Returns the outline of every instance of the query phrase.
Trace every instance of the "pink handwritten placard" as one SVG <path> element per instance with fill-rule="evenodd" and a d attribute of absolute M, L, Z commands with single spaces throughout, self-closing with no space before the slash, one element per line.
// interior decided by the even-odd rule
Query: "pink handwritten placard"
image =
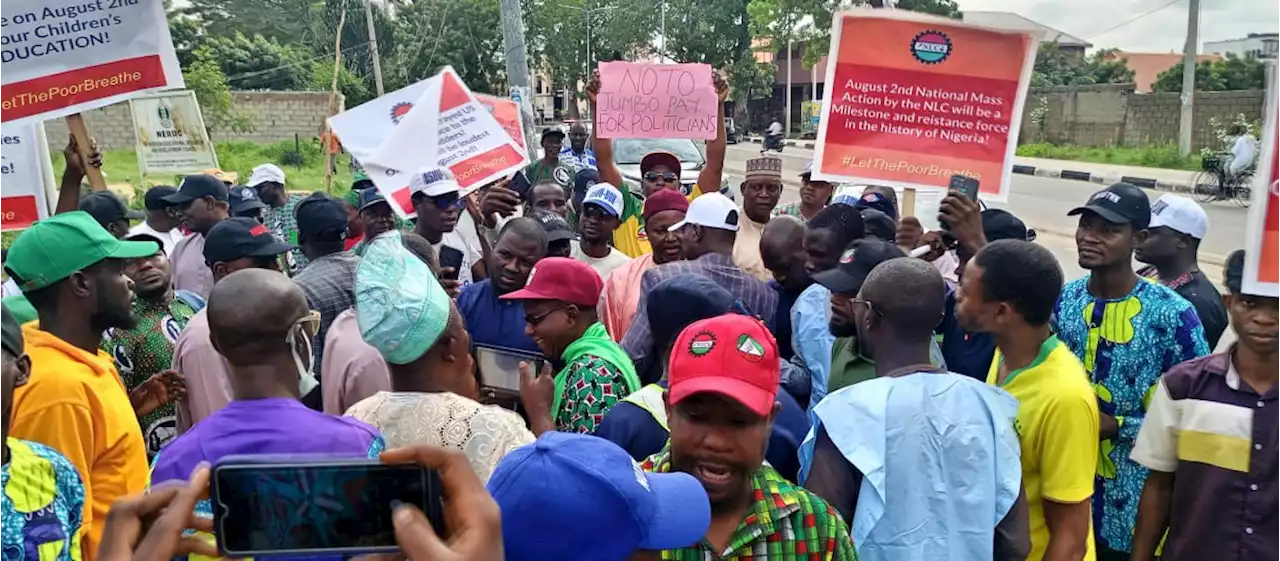
<path fill-rule="evenodd" d="M 600 64 L 600 90 L 597 95 L 595 129 L 601 138 L 678 138 L 710 140 L 717 136 L 718 99 L 713 82 L 711 65 L 702 64 L 656 64 L 625 62 L 605 62 Z"/>

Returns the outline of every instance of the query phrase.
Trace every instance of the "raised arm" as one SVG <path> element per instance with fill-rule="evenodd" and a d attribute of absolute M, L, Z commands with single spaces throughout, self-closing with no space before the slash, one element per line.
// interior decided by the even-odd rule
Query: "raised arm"
<path fill-rule="evenodd" d="M 697 185 L 702 193 L 712 193 L 720 191 L 725 158 L 727 149 L 724 106 L 729 90 L 728 84 L 721 73 L 717 72 L 713 76 L 713 80 L 717 93 L 717 134 L 716 138 L 708 142 L 706 148 L 706 164 L 699 174 Z M 600 159 L 598 147 L 596 156 Z M 604 172 L 602 166 L 601 171 L 602 179 Z"/>
<path fill-rule="evenodd" d="M 58 214 L 78 210 L 79 206 L 81 183 L 86 173 L 75 137 L 73 135 L 64 151 L 65 168 L 61 179 L 58 198 L 54 213 Z M 100 168 L 102 164 L 102 157 L 95 145 L 91 146 L 88 165 Z"/>
<path fill-rule="evenodd" d="M 612 140 L 599 136 L 599 123 L 597 122 L 591 137 L 593 148 L 597 161 L 597 168 L 602 182 L 609 183 L 620 189 L 623 189 L 623 177 L 621 172 L 614 162 Z M 595 122 L 597 95 L 600 89 L 600 82 L 599 71 L 593 71 L 592 76 L 586 88 L 586 93 L 592 118 Z"/>

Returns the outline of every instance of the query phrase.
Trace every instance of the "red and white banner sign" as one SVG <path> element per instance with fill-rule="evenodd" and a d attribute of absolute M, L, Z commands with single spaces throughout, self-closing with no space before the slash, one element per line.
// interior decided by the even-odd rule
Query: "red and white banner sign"
<path fill-rule="evenodd" d="M 1278 145 L 1280 137 L 1280 107 L 1277 103 L 1274 70 L 1267 91 L 1268 108 L 1262 139 L 1263 145 L 1251 189 L 1251 206 L 1247 222 L 1245 252 L 1245 268 L 1241 286 L 1243 293 L 1275 298 L 1280 296 L 1280 151 Z"/>
<path fill-rule="evenodd" d="M 453 172 L 464 193 L 516 171 L 528 163 L 527 154 L 494 115 L 470 91 L 449 66 L 439 74 L 330 118 L 329 123 L 346 148 L 362 165 L 368 176 L 403 217 L 414 217 L 408 186 L 408 174 L 432 167 L 447 167 Z"/>
<path fill-rule="evenodd" d="M 49 208 L 46 199 L 43 168 L 49 157 L 47 147 L 43 145 L 38 130 L 39 122 L 7 123 L 0 127 L 0 136 L 2 143 L 0 150 L 0 182 L 3 186 L 3 195 L 0 199 L 0 231 L 22 230 L 38 220 L 47 217 Z"/>
<path fill-rule="evenodd" d="M 502 127 L 521 149 L 527 151 L 523 123 L 521 119 L 519 103 L 512 99 L 507 99 L 485 94 L 476 93 L 475 97 L 481 104 L 487 108 Z"/>
<path fill-rule="evenodd" d="M 826 81 L 830 88 L 823 99 L 815 152 L 814 178 L 843 183 L 888 185 L 899 188 L 947 190 L 952 175 L 962 175 L 980 180 L 980 196 L 987 201 L 1007 201 L 1018 131 L 1038 45 L 1037 32 L 988 28 L 901 10 L 854 9 L 835 15 Z"/>
<path fill-rule="evenodd" d="M 0 121 L 9 122 L 36 117 L 46 119 L 68 115 L 126 100 L 137 93 L 184 86 L 161 0 L 5 0 L 0 25 L 3 44 L 0 54 Z"/>

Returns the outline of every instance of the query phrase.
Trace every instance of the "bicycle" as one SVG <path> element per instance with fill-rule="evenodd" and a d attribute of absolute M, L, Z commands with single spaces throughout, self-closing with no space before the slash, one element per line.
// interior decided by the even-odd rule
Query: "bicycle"
<path fill-rule="evenodd" d="M 1236 174 L 1232 174 L 1226 170 L 1225 163 L 1227 159 L 1220 155 L 1208 156 L 1202 160 L 1202 170 L 1193 177 L 1192 190 L 1197 202 L 1206 203 L 1226 199 L 1230 199 L 1238 206 L 1247 208 L 1251 201 L 1251 185 L 1254 171 L 1252 166 Z"/>

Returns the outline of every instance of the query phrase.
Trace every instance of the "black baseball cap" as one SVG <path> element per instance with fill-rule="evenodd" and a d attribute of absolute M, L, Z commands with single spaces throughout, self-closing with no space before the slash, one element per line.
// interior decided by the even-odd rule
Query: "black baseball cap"
<path fill-rule="evenodd" d="M 988 208 L 981 212 L 981 219 L 984 236 L 989 243 L 999 240 L 1010 239 L 1025 241 L 1029 239 L 1029 231 L 1025 224 L 1014 215 L 1002 209 Z"/>
<path fill-rule="evenodd" d="M 298 203 L 294 211 L 299 235 L 311 239 L 335 241 L 342 239 L 348 227 L 347 215 L 343 202 L 321 193 L 317 193 L 309 196 Z"/>
<path fill-rule="evenodd" d="M 544 139 L 550 136 L 558 136 L 562 139 L 567 135 L 560 128 L 556 127 L 548 127 L 543 130 L 541 134 L 540 139 Z"/>
<path fill-rule="evenodd" d="M 155 243 L 157 247 L 155 252 L 159 253 L 164 250 L 164 243 L 159 237 L 147 232 L 140 232 L 127 235 L 123 238 L 126 241 L 143 241 Z"/>
<path fill-rule="evenodd" d="M 542 226 L 546 233 L 548 242 L 577 239 L 576 235 L 565 219 L 557 214 L 545 211 L 540 211 L 536 213 L 535 217 Z"/>
<path fill-rule="evenodd" d="M 1136 229 L 1144 229 L 1148 226 L 1151 215 L 1150 201 L 1146 193 L 1136 186 L 1123 182 L 1119 182 L 1093 194 L 1084 206 L 1077 207 L 1068 212 L 1068 216 L 1078 215 L 1088 211 L 1096 214 L 1111 223 L 1130 224 Z"/>
<path fill-rule="evenodd" d="M 855 208 L 860 210 L 868 208 L 878 210 L 895 221 L 897 218 L 897 209 L 892 200 L 881 193 L 875 192 L 866 192 L 861 195 L 855 204 Z"/>
<path fill-rule="evenodd" d="M 256 189 L 245 186 L 234 186 L 228 190 L 228 200 L 230 209 L 233 215 L 242 215 L 257 209 L 266 209 L 267 205 L 263 203 L 258 194 Z"/>
<path fill-rule="evenodd" d="M 174 205 L 163 199 L 178 193 L 177 188 L 170 186 L 155 186 L 146 191 L 144 198 L 144 208 L 147 210 L 161 210 Z"/>
<path fill-rule="evenodd" d="M 859 291 L 866 278 L 874 267 L 888 260 L 905 256 L 902 250 L 892 242 L 868 239 L 855 241 L 842 255 L 836 268 L 814 274 L 812 280 L 838 294 L 853 295 Z"/>
<path fill-rule="evenodd" d="M 1232 252 L 1226 260 L 1224 268 L 1224 285 L 1231 294 L 1241 294 L 1245 262 L 1245 251 L 1241 249 Z"/>
<path fill-rule="evenodd" d="M 211 197 L 219 201 L 227 201 L 229 196 L 228 186 L 219 179 L 210 175 L 197 174 L 185 176 L 177 192 L 162 199 L 171 204 L 184 204 L 199 198 Z"/>
<path fill-rule="evenodd" d="M 15 316 L 10 311 L 7 305 L 0 308 L 0 341 L 4 350 L 14 357 L 21 357 L 24 353 L 24 342 L 21 327 Z"/>
<path fill-rule="evenodd" d="M 145 214 L 141 211 L 129 209 L 115 194 L 109 191 L 104 190 L 91 192 L 80 199 L 79 209 L 88 213 L 100 224 L 105 227 L 114 222 L 121 220 L 135 220 L 144 218 Z"/>
<path fill-rule="evenodd" d="M 377 188 L 368 188 L 363 190 L 359 191 L 358 201 L 359 203 L 357 207 L 360 212 L 376 204 L 389 204 L 385 198 Z"/>
<path fill-rule="evenodd" d="M 883 212 L 875 208 L 867 207 L 861 209 L 860 212 L 864 225 L 865 233 L 874 236 L 880 240 L 889 241 L 895 240 L 896 234 L 896 225 L 895 221 Z"/>
<path fill-rule="evenodd" d="M 294 245 L 280 242 L 267 227 L 254 219 L 245 217 L 233 217 L 218 223 L 205 236 L 205 244 L 203 255 L 207 263 L 227 262 L 246 257 L 274 257 L 294 249 Z"/>

